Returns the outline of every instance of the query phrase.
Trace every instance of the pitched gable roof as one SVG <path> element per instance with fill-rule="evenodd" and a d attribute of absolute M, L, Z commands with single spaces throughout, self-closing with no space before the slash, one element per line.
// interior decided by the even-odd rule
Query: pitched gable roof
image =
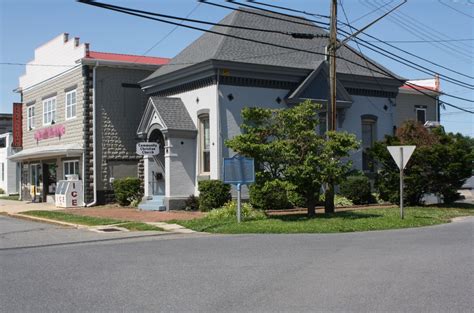
<path fill-rule="evenodd" d="M 166 75 L 202 62 L 209 60 L 231 61 L 243 63 L 280 66 L 284 67 L 314 70 L 324 58 L 325 48 L 328 38 L 296 39 L 288 35 L 248 30 L 219 26 L 213 26 L 211 30 L 225 34 L 246 38 L 262 42 L 276 44 L 289 47 L 290 49 L 272 46 L 262 43 L 255 42 L 209 33 L 205 33 L 172 59 L 168 64 L 164 65 L 147 78 L 147 80 Z M 258 10 L 242 9 L 231 13 L 218 23 L 224 24 L 299 33 L 326 34 L 328 33 L 307 20 L 294 18 Z M 352 64 L 342 59 L 337 61 L 337 72 L 341 73 L 368 76 L 388 77 L 377 73 L 381 71 L 375 67 L 369 64 L 347 45 L 338 49 L 337 55 L 343 58 L 361 65 Z M 316 54 L 292 50 L 292 48 L 301 49 L 320 53 Z M 287 20 L 297 21 L 306 25 L 293 23 Z"/>

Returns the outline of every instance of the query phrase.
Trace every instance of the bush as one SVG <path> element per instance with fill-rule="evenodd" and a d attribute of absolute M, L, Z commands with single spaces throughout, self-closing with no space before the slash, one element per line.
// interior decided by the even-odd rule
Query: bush
<path fill-rule="evenodd" d="M 226 203 L 231 200 L 231 196 L 230 192 L 231 188 L 230 185 L 226 184 L 219 180 L 207 180 L 205 181 L 199 181 L 198 188 L 200 193 L 199 198 L 199 209 L 202 211 L 209 211 L 212 209 L 218 208 L 222 206 Z"/>
<path fill-rule="evenodd" d="M 237 203 L 234 201 L 229 201 L 220 208 L 211 210 L 206 216 L 206 218 L 211 219 L 219 219 L 219 220 L 223 219 L 236 218 L 237 210 Z M 241 216 L 242 220 L 258 220 L 265 219 L 266 215 L 261 211 L 255 209 L 248 203 L 242 203 L 241 208 Z"/>
<path fill-rule="evenodd" d="M 395 203 L 399 203 L 399 170 L 386 148 L 390 145 L 416 145 L 417 147 L 409 161 L 404 172 L 404 202 L 408 205 L 421 205 L 424 194 L 432 193 L 442 197 L 444 203 L 452 203 L 460 197 L 457 191 L 472 174 L 474 158 L 474 139 L 460 134 L 445 133 L 441 127 L 429 131 L 421 125 L 411 122 L 405 124 L 397 130 L 396 136 L 387 136 L 383 142 L 376 143 L 371 150 L 372 157 L 377 161 L 379 169 L 376 179 L 376 186 L 382 199 Z"/>
<path fill-rule="evenodd" d="M 143 195 L 143 191 L 141 185 L 140 179 L 132 177 L 125 177 L 127 178 L 115 179 L 113 182 L 113 186 L 115 197 L 118 202 L 121 206 L 127 206 L 132 203 L 137 204 L 139 203 Z"/>
<path fill-rule="evenodd" d="M 354 204 L 352 201 L 345 197 L 340 195 L 336 194 L 334 199 L 334 203 L 335 207 L 342 207 L 353 206 Z M 320 205 L 324 205 L 325 200 L 325 196 L 326 195 L 322 194 L 319 199 Z"/>
<path fill-rule="evenodd" d="M 250 204 L 257 209 L 265 210 L 269 209 L 274 210 L 283 210 L 288 209 L 294 207 L 289 198 L 290 188 L 289 183 L 276 179 L 252 184 L 249 189 L 250 193 Z"/>
<path fill-rule="evenodd" d="M 194 211 L 199 210 L 199 197 L 193 196 L 195 195 L 190 195 L 185 201 L 185 210 L 190 211 Z"/>
<path fill-rule="evenodd" d="M 340 194 L 352 201 L 355 204 L 365 204 L 373 202 L 373 197 L 371 193 L 371 188 L 369 180 L 366 176 L 362 175 L 358 175 L 356 176 L 348 176 L 345 181 L 340 184 Z"/>
<path fill-rule="evenodd" d="M 5 194 L 5 192 L 1 187 L 0 190 L 0 194 Z"/>

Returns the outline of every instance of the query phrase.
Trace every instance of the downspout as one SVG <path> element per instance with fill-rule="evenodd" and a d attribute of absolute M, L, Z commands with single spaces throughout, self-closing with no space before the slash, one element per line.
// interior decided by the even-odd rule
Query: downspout
<path fill-rule="evenodd" d="M 220 115 L 221 115 L 219 99 L 219 85 L 220 71 L 221 70 L 217 69 L 216 93 L 216 117 L 217 133 L 218 137 L 217 146 L 218 151 L 217 156 L 218 157 L 217 164 L 217 179 L 221 179 L 221 170 L 222 150 L 222 139 L 221 126 L 220 119 L 221 121 Z"/>
<path fill-rule="evenodd" d="M 99 65 L 100 64 L 97 60 L 93 68 L 93 97 L 92 101 L 93 119 L 93 167 L 92 165 L 93 173 L 93 182 L 94 180 L 93 189 L 93 201 L 85 206 L 90 207 L 96 205 L 97 201 L 97 173 L 96 166 L 97 168 L 96 159 L 97 138 L 96 129 L 96 70 Z M 85 158 L 83 159 L 84 163 L 85 163 Z"/>

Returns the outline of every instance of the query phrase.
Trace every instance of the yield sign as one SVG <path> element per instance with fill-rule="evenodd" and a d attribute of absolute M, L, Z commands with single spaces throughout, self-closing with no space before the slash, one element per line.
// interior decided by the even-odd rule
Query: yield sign
<path fill-rule="evenodd" d="M 396 163 L 399 168 L 400 169 L 404 169 L 416 147 L 417 146 L 387 146 L 387 148 Z"/>

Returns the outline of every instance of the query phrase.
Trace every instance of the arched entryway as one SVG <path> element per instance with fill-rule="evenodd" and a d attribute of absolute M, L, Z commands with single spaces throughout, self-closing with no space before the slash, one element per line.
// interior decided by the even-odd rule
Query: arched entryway
<path fill-rule="evenodd" d="M 164 196 L 165 194 L 165 139 L 163 134 L 158 125 L 152 125 L 148 133 L 147 140 L 149 142 L 155 142 L 159 143 L 159 154 L 150 158 L 148 162 L 148 178 L 149 190 L 151 195 L 160 195 Z"/>

